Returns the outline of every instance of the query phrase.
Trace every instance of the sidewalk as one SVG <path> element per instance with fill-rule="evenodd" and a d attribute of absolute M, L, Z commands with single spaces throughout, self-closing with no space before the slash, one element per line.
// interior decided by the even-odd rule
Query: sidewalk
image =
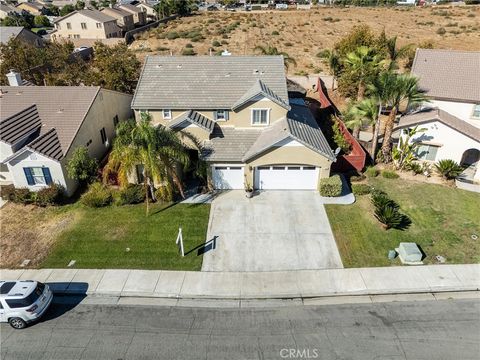
<path fill-rule="evenodd" d="M 56 293 L 120 296 L 125 297 L 131 296 L 144 297 L 197 299 L 290 299 L 329 296 L 370 295 L 480 290 L 480 264 L 470 265 L 436 265 L 409 267 L 357 268 L 353 269 L 306 270 L 282 272 L 196 272 L 174 271 L 132 270 L 48 269 L 32 270 L 0 270 L 0 278 L 4 280 L 29 279 L 48 283 Z"/>

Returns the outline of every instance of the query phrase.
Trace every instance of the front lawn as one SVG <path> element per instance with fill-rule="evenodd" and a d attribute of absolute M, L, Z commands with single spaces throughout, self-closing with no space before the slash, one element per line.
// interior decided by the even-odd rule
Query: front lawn
<path fill-rule="evenodd" d="M 41 267 L 65 268 L 71 260 L 76 260 L 75 268 L 128 268 L 182 270 L 201 270 L 202 256 L 197 256 L 197 250 L 189 251 L 203 244 L 206 238 L 210 205 L 182 204 L 154 204 L 150 210 L 150 216 L 146 217 L 144 203 L 139 205 L 111 206 L 96 209 L 75 205 L 73 211 L 78 212 L 79 220 L 67 230 L 62 233 Z M 183 258 L 179 255 L 175 242 L 179 227 L 182 227 L 185 251 L 188 255 Z"/>
<path fill-rule="evenodd" d="M 480 194 L 474 193 L 439 185 L 420 183 L 398 179 L 386 179 L 378 177 L 369 180 L 370 185 L 387 192 L 389 196 L 399 204 L 402 212 L 409 216 L 412 221 L 412 225 L 404 231 L 392 229 L 386 231 L 381 228 L 378 222 L 374 217 L 369 195 L 357 196 L 357 201 L 352 205 L 326 205 L 327 212 L 343 262 L 345 267 L 360 267 L 397 265 L 401 263 L 397 260 L 392 262 L 387 258 L 388 250 L 398 247 L 400 242 L 416 242 L 426 254 L 425 263 L 437 263 L 434 255 L 442 255 L 447 259 L 446 263 L 480 263 L 480 239 L 472 240 L 471 235 L 475 234 L 480 237 Z"/>

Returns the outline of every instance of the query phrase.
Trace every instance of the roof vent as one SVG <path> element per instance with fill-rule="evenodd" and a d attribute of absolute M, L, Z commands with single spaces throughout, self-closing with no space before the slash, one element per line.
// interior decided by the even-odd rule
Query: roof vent
<path fill-rule="evenodd" d="M 64 109 L 63 108 L 59 108 L 57 112 L 58 113 L 63 113 L 64 111 Z"/>
<path fill-rule="evenodd" d="M 22 86 L 23 82 L 20 73 L 13 71 L 15 70 L 10 70 L 10 71 L 6 76 L 8 80 L 9 85 L 12 86 Z"/>
<path fill-rule="evenodd" d="M 177 69 L 181 69 L 182 68 L 182 64 L 178 64 L 177 67 Z"/>
<path fill-rule="evenodd" d="M 260 73 L 258 69 L 254 69 L 253 72 L 253 74 L 258 75 Z"/>
<path fill-rule="evenodd" d="M 156 67 L 157 68 L 161 69 L 163 67 L 162 64 L 157 64 Z"/>
<path fill-rule="evenodd" d="M 227 73 L 226 72 L 225 77 L 230 77 L 231 73 Z"/>

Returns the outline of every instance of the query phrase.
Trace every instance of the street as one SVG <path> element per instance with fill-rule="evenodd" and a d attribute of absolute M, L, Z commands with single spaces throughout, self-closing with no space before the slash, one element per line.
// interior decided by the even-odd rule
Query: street
<path fill-rule="evenodd" d="M 8 324 L 1 324 L 1 360 L 26 359 L 65 360 L 74 359 L 101 360 L 160 359 L 366 359 L 392 360 L 397 359 L 477 359 L 480 352 L 480 300 L 443 300 L 436 301 L 402 302 L 313 306 L 298 306 L 271 308 L 221 309 L 148 306 L 125 306 L 70 304 L 64 305 L 54 304 L 43 321 L 21 331 L 12 329 Z"/>

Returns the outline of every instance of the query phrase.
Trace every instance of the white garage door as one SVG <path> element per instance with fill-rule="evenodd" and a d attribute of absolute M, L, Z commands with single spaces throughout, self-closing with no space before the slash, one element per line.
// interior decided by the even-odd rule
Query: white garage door
<path fill-rule="evenodd" d="M 261 190 L 274 189 L 307 190 L 313 190 L 317 189 L 318 176 L 319 172 L 319 168 L 313 166 L 293 165 L 274 166 L 260 166 L 255 169 L 255 188 Z"/>
<path fill-rule="evenodd" d="M 244 189 L 244 173 L 243 166 L 235 165 L 216 165 L 212 167 L 212 177 L 213 185 L 215 189 Z"/>

